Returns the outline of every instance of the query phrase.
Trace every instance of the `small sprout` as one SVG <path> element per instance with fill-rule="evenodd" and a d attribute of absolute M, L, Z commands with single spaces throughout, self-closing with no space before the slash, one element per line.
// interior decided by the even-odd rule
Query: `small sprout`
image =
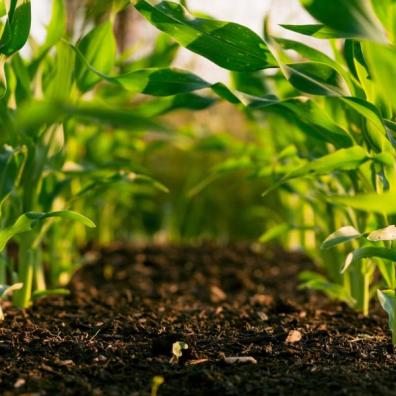
<path fill-rule="evenodd" d="M 389 290 L 377 290 L 377 295 L 380 303 L 382 307 L 388 315 L 388 319 L 389 327 L 391 331 L 392 335 L 392 341 L 393 345 L 396 345 L 396 322 L 395 318 L 396 312 L 396 297 L 395 290 L 387 289 Z"/>
<path fill-rule="evenodd" d="M 160 376 L 154 376 L 152 380 L 151 395 L 152 396 L 157 396 L 159 388 L 164 382 L 164 377 Z"/>
<path fill-rule="evenodd" d="M 23 283 L 16 283 L 10 286 L 6 285 L 0 285 L 0 302 L 5 299 L 14 291 L 22 289 L 23 285 Z M 3 311 L 1 305 L 0 306 L 0 322 L 4 320 L 5 319 Z"/>
<path fill-rule="evenodd" d="M 183 350 L 187 350 L 188 348 L 188 344 L 182 341 L 178 341 L 172 344 L 172 358 L 170 359 L 170 363 L 175 364 L 177 364 L 179 360 L 182 356 Z"/>
<path fill-rule="evenodd" d="M 370 241 L 389 241 L 396 240 L 396 226 L 394 225 L 390 225 L 386 227 L 372 232 L 366 238 Z"/>

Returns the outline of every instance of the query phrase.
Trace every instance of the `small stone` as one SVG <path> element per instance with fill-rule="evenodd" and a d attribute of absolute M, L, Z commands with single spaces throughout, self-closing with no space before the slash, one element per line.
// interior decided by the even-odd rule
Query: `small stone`
<path fill-rule="evenodd" d="M 288 343 L 294 343 L 298 342 L 302 339 L 302 335 L 300 331 L 296 330 L 291 330 L 288 334 L 288 335 L 285 342 Z"/>
<path fill-rule="evenodd" d="M 267 321 L 269 319 L 268 315 L 264 312 L 263 311 L 259 311 L 257 314 L 260 319 L 260 320 L 265 321 Z"/>
<path fill-rule="evenodd" d="M 225 357 L 224 355 L 224 362 L 228 364 L 242 363 L 257 364 L 257 360 L 251 356 L 243 356 L 229 357 Z"/>
<path fill-rule="evenodd" d="M 19 388 L 23 386 L 24 384 L 25 386 L 26 380 L 22 378 L 18 378 L 14 385 L 14 388 Z"/>
<path fill-rule="evenodd" d="M 217 286 L 216 285 L 212 285 L 210 288 L 210 297 L 212 302 L 214 303 L 218 303 L 223 301 L 227 299 L 227 296 L 224 291 Z"/>

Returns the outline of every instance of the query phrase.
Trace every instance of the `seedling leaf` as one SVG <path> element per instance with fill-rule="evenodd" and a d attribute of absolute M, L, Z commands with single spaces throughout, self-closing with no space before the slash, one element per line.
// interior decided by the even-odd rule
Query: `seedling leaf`
<path fill-rule="evenodd" d="M 321 245 L 320 249 L 328 249 L 333 247 L 339 244 L 345 243 L 352 240 L 360 238 L 362 234 L 352 226 L 344 226 L 334 232 L 327 237 Z"/>
<path fill-rule="evenodd" d="M 371 232 L 366 238 L 370 241 L 391 241 L 396 239 L 396 229 L 395 225 L 391 225 L 384 228 Z"/>

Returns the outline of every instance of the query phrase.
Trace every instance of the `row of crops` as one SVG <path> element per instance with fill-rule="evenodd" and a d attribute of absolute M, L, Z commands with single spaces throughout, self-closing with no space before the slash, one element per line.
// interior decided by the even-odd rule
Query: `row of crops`
<path fill-rule="evenodd" d="M 395 215 L 396 179 L 395 157 L 396 139 L 396 92 L 393 88 L 396 59 L 396 3 L 392 0 L 301 0 L 301 5 L 319 22 L 309 25 L 283 25 L 284 29 L 328 43 L 331 55 L 299 41 L 273 36 L 270 20 L 265 20 L 262 37 L 243 26 L 194 14 L 187 2 L 115 1 L 106 4 L 96 25 L 86 15 L 82 37 L 75 37 L 67 26 L 64 0 L 53 0 L 52 16 L 42 45 L 30 39 L 31 5 L 29 0 L 0 0 L 1 31 L 0 174 L 0 279 L 4 299 L 10 292 L 17 307 L 27 307 L 36 299 L 51 293 L 65 293 L 64 286 L 78 262 L 78 250 L 92 240 L 104 244 L 117 239 L 131 239 L 166 231 L 169 239 L 180 240 L 201 236 L 231 238 L 227 230 L 237 228 L 248 239 L 261 234 L 260 242 L 280 241 L 285 247 L 301 247 L 318 264 L 318 272 L 301 273 L 302 286 L 320 291 L 368 315 L 372 299 L 377 295 L 387 314 L 396 344 L 396 254 L 391 242 L 396 239 Z M 121 10 L 131 6 L 160 31 L 152 52 L 139 58 L 118 51 L 113 27 Z M 191 128 L 177 128 L 171 121 L 182 111 L 199 115 L 223 105 L 242 118 L 249 136 L 243 139 L 226 133 L 202 137 L 195 136 Z M 171 68 L 179 47 L 185 47 L 230 72 L 230 84 L 211 83 L 188 71 Z M 163 185 L 166 172 L 182 175 L 185 184 Z M 30 57 L 21 57 L 19 50 L 29 41 Z"/>

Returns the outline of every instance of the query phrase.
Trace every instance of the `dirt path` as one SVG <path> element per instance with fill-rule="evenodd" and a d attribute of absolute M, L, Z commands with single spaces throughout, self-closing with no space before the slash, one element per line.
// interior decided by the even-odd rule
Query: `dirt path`
<path fill-rule="evenodd" d="M 6 320 L 0 327 L 0 394 L 75 395 L 150 395 L 152 377 L 161 375 L 165 380 L 157 395 L 391 395 L 396 394 L 396 356 L 391 345 L 384 315 L 375 313 L 371 318 L 363 318 L 342 305 L 332 304 L 319 296 L 295 290 L 297 269 L 311 267 L 303 256 L 274 250 L 254 251 L 247 247 L 223 248 L 207 245 L 199 247 L 177 247 L 115 248 L 98 254 L 96 262 L 77 273 L 71 284 L 72 296 L 64 298 L 55 297 L 42 301 L 26 312 L 6 310 Z M 172 345 L 179 341 L 189 344 L 178 364 L 170 364 Z M 226 364 L 223 356 L 252 356 L 258 364 Z"/>

